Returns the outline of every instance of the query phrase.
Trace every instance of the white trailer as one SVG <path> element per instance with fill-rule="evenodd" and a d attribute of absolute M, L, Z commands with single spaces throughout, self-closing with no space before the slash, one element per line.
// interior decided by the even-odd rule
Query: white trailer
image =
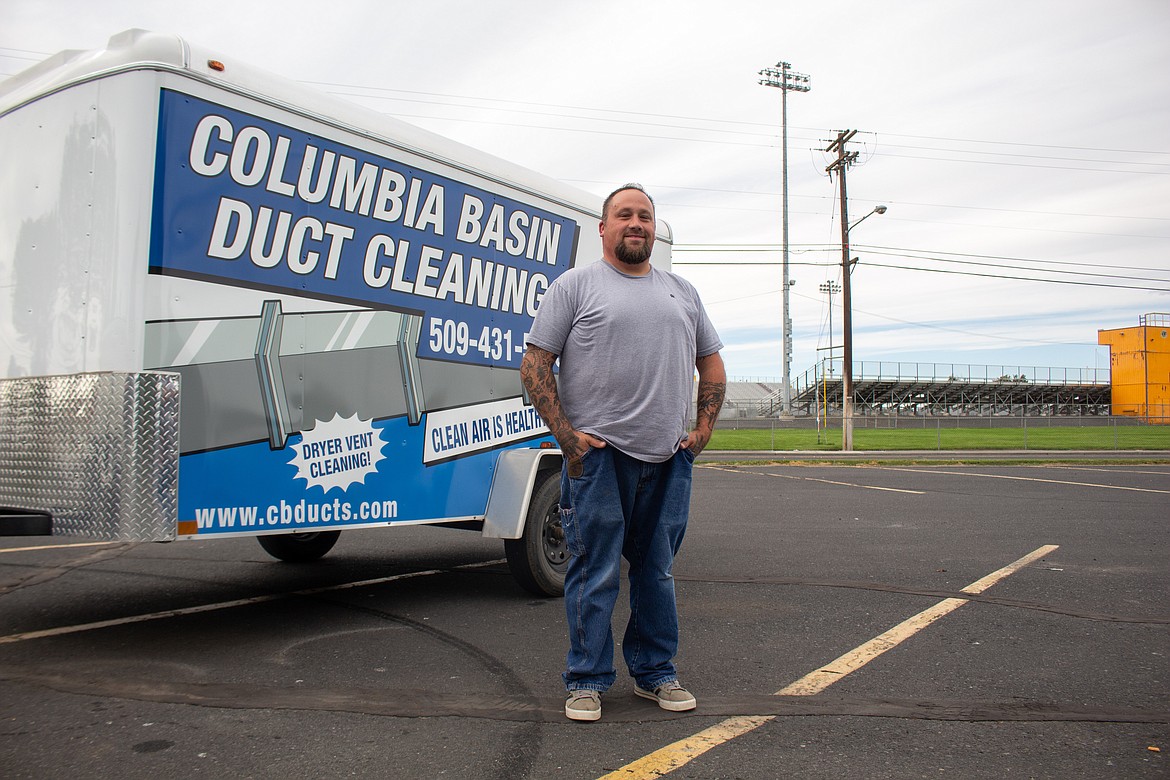
<path fill-rule="evenodd" d="M 98 51 L 65 51 L 0 84 L 0 532 L 81 535 L 100 540 L 163 541 L 255 535 L 268 553 L 287 561 L 312 561 L 328 552 L 341 530 L 413 524 L 447 524 L 503 539 L 511 569 L 523 586 L 539 594 L 560 594 L 565 553 L 557 512 L 560 454 L 518 381 L 525 336 L 546 287 L 570 266 L 600 258 L 598 198 L 408 124 L 339 100 L 169 35 L 130 29 Z M 669 267 L 670 229 L 660 222 L 653 262 Z"/>

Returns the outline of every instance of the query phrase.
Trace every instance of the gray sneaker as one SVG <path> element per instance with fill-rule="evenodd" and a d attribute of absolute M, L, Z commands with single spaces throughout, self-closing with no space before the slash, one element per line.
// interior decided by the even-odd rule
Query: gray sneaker
<path fill-rule="evenodd" d="M 585 721 L 595 721 L 601 718 L 601 704 L 600 695 L 597 691 L 584 689 L 569 690 L 565 705 L 565 714 L 570 720 Z"/>
<path fill-rule="evenodd" d="M 688 691 L 679 684 L 677 680 L 669 680 L 656 687 L 652 692 L 635 685 L 634 691 L 636 695 L 657 702 L 660 708 L 670 711 L 688 711 L 694 709 L 697 705 L 696 698 Z"/>

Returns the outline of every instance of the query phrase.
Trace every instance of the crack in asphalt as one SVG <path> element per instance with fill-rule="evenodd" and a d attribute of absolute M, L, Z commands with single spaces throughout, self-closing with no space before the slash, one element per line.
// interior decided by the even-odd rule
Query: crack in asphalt
<path fill-rule="evenodd" d="M 238 683 L 197 683 L 110 677 L 96 678 L 71 666 L 69 672 L 0 665 L 0 680 L 37 686 L 69 694 L 239 710 L 269 709 L 342 712 L 404 718 L 461 717 L 532 723 L 565 723 L 562 698 L 524 694 L 455 694 L 408 688 L 392 689 L 276 687 Z M 697 709 L 688 713 L 670 713 L 632 695 L 613 691 L 604 697 L 606 722 L 647 722 L 689 717 L 774 716 L 787 717 L 842 716 L 973 722 L 1069 722 L 1170 724 L 1170 711 L 1105 705 L 1087 706 L 1021 700 L 999 701 L 919 700 L 825 696 L 733 695 L 704 695 Z"/>

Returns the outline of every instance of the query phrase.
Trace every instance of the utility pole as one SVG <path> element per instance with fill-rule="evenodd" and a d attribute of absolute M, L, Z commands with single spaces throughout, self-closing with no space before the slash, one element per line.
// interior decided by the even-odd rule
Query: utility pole
<path fill-rule="evenodd" d="M 851 305 L 849 227 L 847 205 L 846 170 L 859 156 L 858 152 L 846 152 L 845 145 L 856 134 L 855 130 L 841 131 L 825 151 L 837 153 L 837 159 L 826 168 L 831 177 L 834 172 L 838 175 L 840 207 L 842 253 L 843 347 L 842 451 L 853 451 L 853 418 L 852 334 Z"/>
<path fill-rule="evenodd" d="M 781 61 L 773 68 L 766 68 L 759 71 L 759 84 L 780 89 L 782 96 L 782 343 L 783 369 L 781 397 L 783 416 L 791 416 L 791 373 L 792 331 L 789 304 L 789 243 L 788 220 L 788 186 L 786 96 L 789 91 L 807 92 L 811 89 L 809 76 L 792 72 L 789 63 Z"/>

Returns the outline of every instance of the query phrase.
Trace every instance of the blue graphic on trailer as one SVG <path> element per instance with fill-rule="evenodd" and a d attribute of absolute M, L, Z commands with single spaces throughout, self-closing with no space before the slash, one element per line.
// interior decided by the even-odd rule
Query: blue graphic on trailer
<path fill-rule="evenodd" d="M 179 519 L 197 521 L 199 535 L 282 531 L 287 532 L 400 522 L 483 516 L 499 449 L 474 452 L 458 458 L 428 465 L 419 461 L 427 425 L 409 425 L 404 417 L 382 421 L 364 422 L 335 418 L 333 426 L 292 436 L 285 450 L 272 450 L 266 441 L 182 456 L 180 466 Z M 370 453 L 373 466 L 363 472 L 351 459 Z M 359 433 L 341 433 L 344 426 L 365 430 Z M 532 446 L 532 441 L 518 441 L 510 446 Z M 339 437 L 341 441 L 332 447 L 327 443 Z"/>
<path fill-rule="evenodd" d="M 417 356 L 481 365 L 518 367 L 524 338 L 545 289 L 573 264 L 578 234 L 577 221 L 413 166 L 166 88 L 161 94 L 150 271 L 423 315 Z"/>

